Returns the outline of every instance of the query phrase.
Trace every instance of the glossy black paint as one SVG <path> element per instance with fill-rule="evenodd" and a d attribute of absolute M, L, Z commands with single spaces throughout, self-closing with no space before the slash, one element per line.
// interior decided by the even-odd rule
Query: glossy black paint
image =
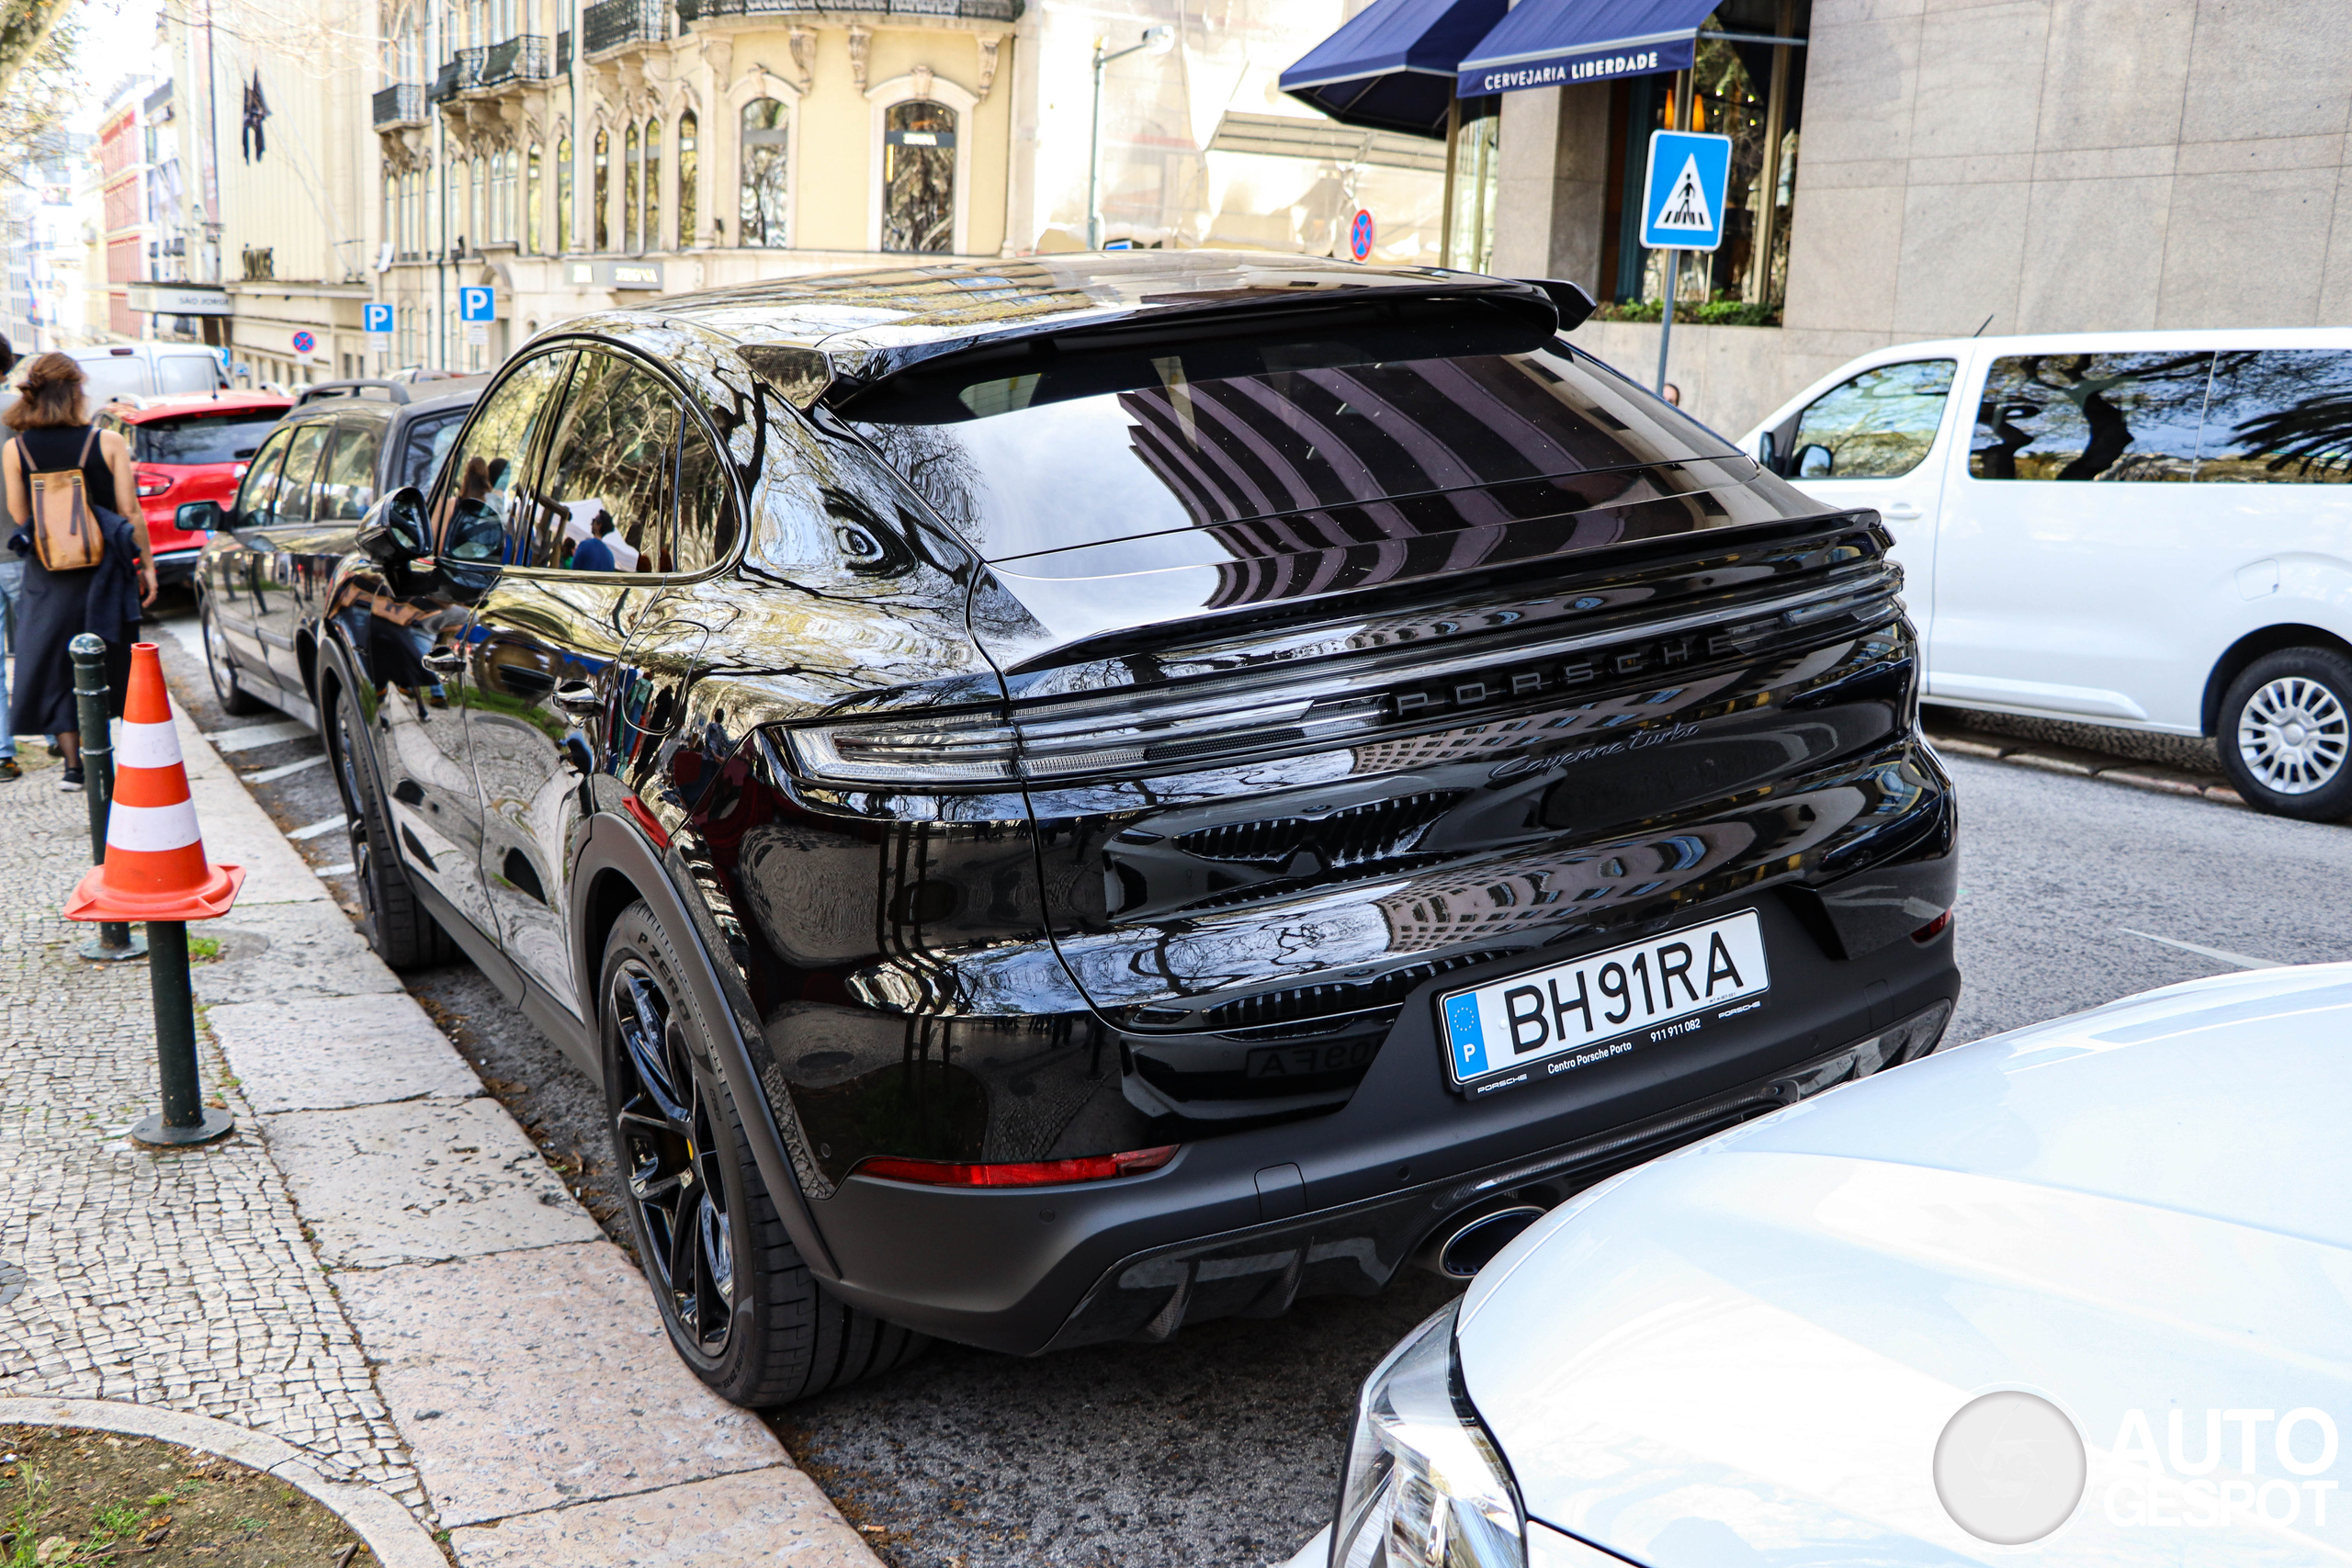
<path fill-rule="evenodd" d="M 1818 509 L 1734 453 L 1709 451 L 1386 502 L 1378 537 L 1358 528 L 1363 501 L 1132 537 L 1091 519 L 1081 546 L 990 560 L 852 421 L 754 369 L 779 344 L 822 355 L 835 396 L 994 335 L 1250 307 L 1287 288 L 1430 288 L 1444 276 L 1188 254 L 932 268 L 777 285 L 573 322 L 526 352 L 602 346 L 651 368 L 721 451 L 746 537 L 709 571 L 631 580 L 439 557 L 345 559 L 332 589 L 332 676 L 358 695 L 401 853 L 433 907 L 594 1072 L 595 966 L 613 918 L 639 896 L 700 942 L 723 1055 L 769 1188 L 811 1268 L 850 1302 L 929 1332 L 1021 1351 L 1286 1303 L 1329 1272 L 1237 1296 L 1157 1284 L 1139 1329 L 1122 1263 L 1236 1231 L 1373 1204 L 1385 1213 L 1362 1278 L 1375 1284 L 1441 1221 L 1487 1200 L 1464 1181 L 1644 1126 L 1654 1148 L 1711 1126 L 1692 1107 L 1737 1100 L 1957 995 L 1949 943 L 1906 940 L 1952 899 L 1956 865 L 1949 784 L 1915 731 L 1919 656 L 1874 517 Z M 1249 682 L 1307 670 L 1379 702 L 1384 728 L 1369 740 L 1060 784 L 891 791 L 819 783 L 796 772 L 787 732 L 822 717 L 1027 705 L 1056 694 Z M 1473 1100 L 1446 1089 L 1430 1000 L 1440 989 L 1753 906 L 1764 919 L 1776 977 L 1768 1008 L 1550 1081 Z M 1184 1150 L 1151 1175 L 1040 1190 L 951 1190 L 854 1174 L 868 1155 L 1014 1163 L 1166 1144 Z M 1639 391 L 1609 390 L 1602 405 L 1680 431 Z"/>
<path fill-rule="evenodd" d="M 405 403 L 355 398 L 304 401 L 279 422 L 250 465 L 235 502 L 204 520 L 215 536 L 194 562 L 193 581 L 246 691 L 316 728 L 314 681 L 328 587 L 343 557 L 356 547 L 360 519 L 379 497 L 424 478 L 425 441 L 469 408 L 486 382 L 480 378 L 439 384 L 431 398 Z M 308 457 L 297 517 L 258 495 L 298 446 Z M 367 448 L 364 467 L 336 461 L 346 443 L 345 457 Z"/>

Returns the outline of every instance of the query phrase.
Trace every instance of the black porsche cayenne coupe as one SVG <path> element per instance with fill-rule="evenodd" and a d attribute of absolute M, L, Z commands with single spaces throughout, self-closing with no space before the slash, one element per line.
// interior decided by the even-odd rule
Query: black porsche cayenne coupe
<path fill-rule="evenodd" d="M 1935 1047 L 1952 1008 L 1956 821 L 1948 780 L 1916 729 L 1919 653 L 1874 514 L 1828 512 L 1567 341 L 1590 304 L 1569 285 L 1214 253 L 1139 253 L 933 266 L 766 283 L 565 322 L 517 354 L 476 406 L 434 486 L 379 502 L 331 587 L 320 705 L 349 806 L 371 940 L 397 965 L 465 951 L 603 1084 L 641 1256 L 679 1354 L 735 1402 L 781 1404 L 896 1363 L 933 1335 L 1023 1354 L 1282 1311 L 1303 1293 L 1375 1292 L 1408 1259 L 1465 1273 L 1534 1213 L 1620 1168 Z"/>

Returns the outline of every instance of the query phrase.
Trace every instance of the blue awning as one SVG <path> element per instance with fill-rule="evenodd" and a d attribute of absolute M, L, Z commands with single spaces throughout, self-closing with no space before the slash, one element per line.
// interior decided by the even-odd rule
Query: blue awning
<path fill-rule="evenodd" d="M 1460 62 L 1457 91 L 1462 97 L 1687 69 L 1693 62 L 1696 37 L 1719 0 L 1521 0 Z"/>
<path fill-rule="evenodd" d="M 1442 137 L 1453 92 L 1453 79 L 1464 54 L 1505 18 L 1508 0 L 1377 0 L 1280 75 L 1281 89 L 1345 124 Z"/>

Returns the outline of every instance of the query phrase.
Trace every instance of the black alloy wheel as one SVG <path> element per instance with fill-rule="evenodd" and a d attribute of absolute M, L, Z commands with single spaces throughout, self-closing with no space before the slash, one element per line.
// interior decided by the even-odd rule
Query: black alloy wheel
<path fill-rule="evenodd" d="M 624 1174 L 632 1239 L 673 1347 L 688 1367 L 723 1399 L 753 1409 L 784 1404 L 900 1365 L 925 1348 L 925 1337 L 849 1308 L 810 1274 L 780 1220 L 748 1147 L 734 1098 L 707 1043 L 713 1035 L 687 986 L 675 945 L 642 900 L 623 910 L 608 938 L 597 994 L 606 1102 L 616 1160 Z"/>
<path fill-rule="evenodd" d="M 267 711 L 268 705 L 242 687 L 232 656 L 207 597 L 199 604 L 199 618 L 209 677 L 218 703 L 225 714 L 235 716 L 246 716 Z"/>
<path fill-rule="evenodd" d="M 455 948 L 445 931 L 422 906 L 400 862 L 375 792 L 363 750 L 367 743 L 356 703 L 332 676 L 323 682 L 324 733 L 345 816 L 350 854 L 362 907 L 364 933 L 380 958 L 396 970 L 427 967 L 448 962 Z"/>
<path fill-rule="evenodd" d="M 2352 815 L 2352 660 L 2335 649 L 2289 647 L 2259 657 L 2236 676 L 2222 703 L 2214 740 L 2225 772 L 2246 803 L 2264 812 L 2308 820 L 2336 821 Z"/>

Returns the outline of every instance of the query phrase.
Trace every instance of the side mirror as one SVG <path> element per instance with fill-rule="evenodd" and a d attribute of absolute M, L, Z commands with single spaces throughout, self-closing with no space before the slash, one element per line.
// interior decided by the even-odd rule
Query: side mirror
<path fill-rule="evenodd" d="M 354 539 L 359 549 L 384 566 L 402 565 L 430 553 L 430 526 L 424 497 L 417 488 L 406 485 L 381 500 L 363 521 Z"/>
<path fill-rule="evenodd" d="M 501 514 L 477 501 L 459 501 L 440 553 L 445 562 L 458 562 L 472 565 L 496 565 L 504 560 L 507 527 Z"/>
<path fill-rule="evenodd" d="M 177 507 L 175 513 L 175 526 L 182 532 L 212 533 L 225 531 L 229 522 L 218 501 L 207 500 L 185 503 Z"/>
<path fill-rule="evenodd" d="M 1835 468 L 1835 455 L 1827 446 L 1817 444 L 1809 444 L 1799 448 L 1795 454 L 1796 477 L 1803 479 L 1815 479 L 1833 477 Z"/>

